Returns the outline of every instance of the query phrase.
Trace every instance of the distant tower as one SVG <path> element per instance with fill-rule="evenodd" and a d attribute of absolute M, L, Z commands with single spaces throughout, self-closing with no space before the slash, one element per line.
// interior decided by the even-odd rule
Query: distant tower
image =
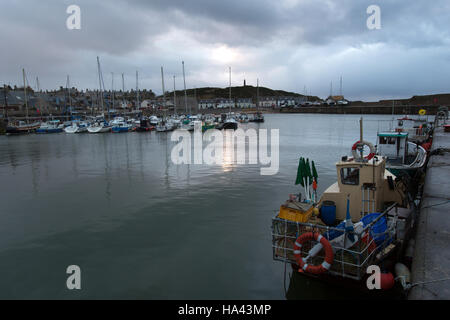
<path fill-rule="evenodd" d="M 246 80 L 244 79 L 243 87 L 244 86 L 245 88 L 246 84 Z"/>

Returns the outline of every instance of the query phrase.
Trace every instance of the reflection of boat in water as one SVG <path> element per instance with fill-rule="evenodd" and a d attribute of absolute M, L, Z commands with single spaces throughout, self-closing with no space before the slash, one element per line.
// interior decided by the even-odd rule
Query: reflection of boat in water
<path fill-rule="evenodd" d="M 399 175 L 407 172 L 411 177 L 419 169 L 423 167 L 426 161 L 427 153 L 423 147 L 415 143 L 408 141 L 408 132 L 380 132 L 378 135 L 378 153 L 382 156 L 386 157 L 386 168 L 395 175 Z"/>
<path fill-rule="evenodd" d="M 345 156 L 336 164 L 337 181 L 325 190 L 319 201 L 311 200 L 310 184 L 316 188 L 317 176 L 309 167 L 309 161 L 300 161 L 297 177 L 297 181 L 305 186 L 305 199 L 293 195 L 281 206 L 279 211 L 272 221 L 272 244 L 274 260 L 290 263 L 300 275 L 310 276 L 328 281 L 340 281 L 347 280 L 361 287 L 366 286 L 367 271 L 369 266 L 377 266 L 381 269 L 382 288 L 387 289 L 394 285 L 394 269 L 409 270 L 402 263 L 400 253 L 405 248 L 414 224 L 416 209 L 407 192 L 407 187 L 403 179 L 397 177 L 386 169 L 386 158 L 372 153 L 368 156 L 349 158 Z"/>

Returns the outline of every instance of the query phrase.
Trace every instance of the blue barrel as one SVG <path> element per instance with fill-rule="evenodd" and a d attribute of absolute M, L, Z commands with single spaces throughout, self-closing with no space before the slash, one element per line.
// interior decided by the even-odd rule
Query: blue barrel
<path fill-rule="evenodd" d="M 386 238 L 387 222 L 386 217 L 382 217 L 370 228 L 370 232 L 371 236 L 374 240 L 377 246 L 379 246 L 384 242 Z M 361 219 L 361 220 L 363 222 L 364 228 L 374 220 L 379 217 L 382 213 L 370 213 Z"/>
<path fill-rule="evenodd" d="M 335 223 L 336 217 L 336 206 L 334 202 L 332 201 L 323 201 L 321 208 L 320 217 L 323 222 L 327 225 L 332 227 Z"/>

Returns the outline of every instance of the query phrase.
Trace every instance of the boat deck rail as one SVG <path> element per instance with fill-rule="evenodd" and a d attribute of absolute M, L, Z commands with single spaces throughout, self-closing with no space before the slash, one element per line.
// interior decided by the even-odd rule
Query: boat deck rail
<path fill-rule="evenodd" d="M 328 273 L 335 276 L 357 280 L 361 280 L 366 274 L 367 267 L 375 261 L 377 253 L 388 245 L 393 240 L 394 229 L 395 223 L 389 224 L 384 233 L 374 233 L 373 228 L 376 223 L 384 217 L 388 220 L 388 213 L 397 206 L 394 204 L 390 206 L 380 215 L 368 224 L 359 232 L 345 230 L 341 228 L 306 222 L 296 222 L 283 219 L 276 216 L 272 219 L 272 247 L 274 260 L 297 265 L 294 255 L 294 243 L 299 236 L 306 232 L 317 232 L 326 238 L 330 238 L 332 234 L 339 235 L 345 234 L 346 239 L 351 235 L 356 236 L 356 241 L 352 246 L 347 248 L 338 242 L 330 241 L 334 254 L 334 259 Z M 317 240 L 302 244 L 301 253 L 303 257 L 307 256 L 310 249 L 317 244 Z M 325 257 L 324 249 L 322 250 L 308 262 L 317 265 L 321 264 Z M 382 242 L 374 240 L 382 238 Z"/>

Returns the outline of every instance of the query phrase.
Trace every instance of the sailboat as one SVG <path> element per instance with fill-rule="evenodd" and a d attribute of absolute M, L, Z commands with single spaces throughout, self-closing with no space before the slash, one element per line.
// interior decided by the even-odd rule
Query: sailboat
<path fill-rule="evenodd" d="M 110 132 L 111 130 L 111 126 L 104 118 L 103 120 L 99 120 L 92 123 L 88 126 L 87 131 L 90 133 L 101 133 Z M 97 63 L 99 79 L 100 93 L 101 105 L 102 111 L 104 111 L 103 96 L 103 89 L 104 87 L 100 64 L 99 57 L 97 57 Z M 112 92 L 113 90 L 113 84 L 114 78 L 112 78 Z M 108 119 L 109 117 L 109 107 L 108 109 Z"/>
<path fill-rule="evenodd" d="M 26 111 L 26 120 L 24 121 L 19 121 L 11 123 L 12 124 L 8 123 L 5 134 L 9 135 L 24 134 L 28 133 L 33 132 L 40 126 L 40 124 L 36 122 L 31 124 L 29 123 L 28 116 L 28 104 L 26 86 L 26 79 L 25 70 L 23 69 L 24 95 Z"/>
<path fill-rule="evenodd" d="M 257 79 L 257 98 L 256 105 L 257 111 L 249 121 L 249 122 L 253 122 L 262 123 L 264 122 L 264 117 L 262 114 L 259 110 L 259 79 Z"/>

